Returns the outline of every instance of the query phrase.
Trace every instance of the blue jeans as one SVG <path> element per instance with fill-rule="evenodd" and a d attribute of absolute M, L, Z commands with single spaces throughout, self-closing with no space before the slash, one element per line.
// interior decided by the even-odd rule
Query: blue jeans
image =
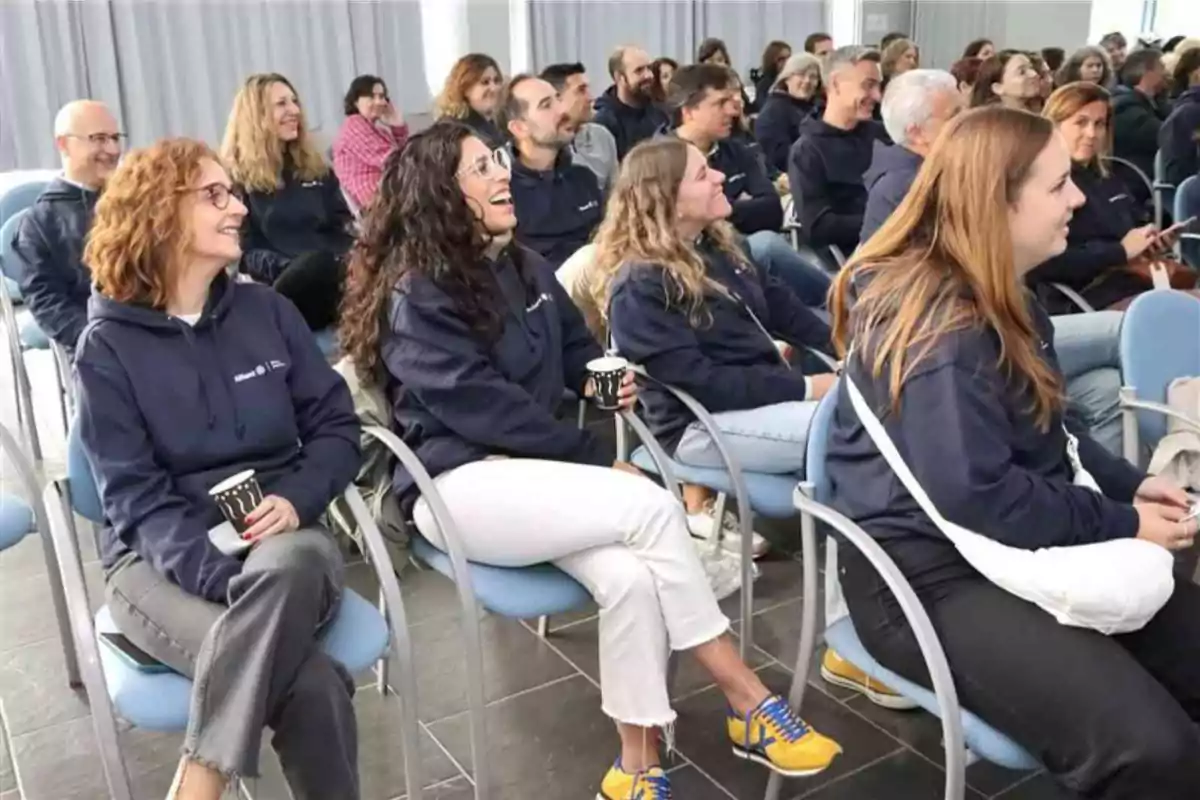
<path fill-rule="evenodd" d="M 787 241 L 781 234 L 771 231 L 760 231 L 746 237 L 752 259 L 765 273 L 774 277 L 789 287 L 805 305 L 811 308 L 824 308 L 826 300 L 832 279 L 822 268 L 805 260 Z"/>
<path fill-rule="evenodd" d="M 723 412 L 713 415 L 719 429 L 738 464 L 744 471 L 771 474 L 795 474 L 802 477 L 805 469 L 806 443 L 810 425 L 818 404 L 814 401 L 792 401 L 743 410 Z M 725 465 L 715 444 L 706 430 L 698 423 L 692 423 L 685 431 L 675 451 L 675 459 L 688 466 L 723 469 Z"/>
<path fill-rule="evenodd" d="M 1122 456 L 1122 430 L 1119 391 L 1121 384 L 1119 349 L 1119 336 L 1123 313 L 1116 311 L 1099 311 L 1083 314 L 1074 314 L 1054 317 L 1054 344 L 1067 385 L 1069 410 L 1088 431 L 1094 440 L 1114 455 Z"/>

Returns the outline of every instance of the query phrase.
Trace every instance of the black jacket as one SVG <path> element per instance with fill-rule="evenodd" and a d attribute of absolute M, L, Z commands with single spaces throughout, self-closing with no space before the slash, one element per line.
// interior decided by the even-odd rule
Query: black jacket
<path fill-rule="evenodd" d="M 759 154 L 745 144 L 731 137 L 717 143 L 708 153 L 708 165 L 725 175 L 723 190 L 733 209 L 730 221 L 739 232 L 748 235 L 762 230 L 779 231 L 783 223 L 783 209 L 779 195 L 765 170 Z M 749 197 L 739 200 L 744 193 Z"/>
<path fill-rule="evenodd" d="M 1175 102 L 1172 112 L 1159 131 L 1159 146 L 1162 151 L 1164 178 L 1167 183 L 1177 186 L 1186 178 L 1200 173 L 1200 118 L 1200 86 L 1185 91 Z"/>
<path fill-rule="evenodd" d="M 555 416 L 565 388 L 582 393 L 587 377 L 586 362 L 603 354 L 578 311 L 544 259 L 516 245 L 490 265 L 495 284 L 491 292 L 502 311 L 503 329 L 497 337 L 485 342 L 471 328 L 449 295 L 425 276 L 409 271 L 392 292 L 387 327 L 380 340 L 395 431 L 413 448 L 432 477 L 494 454 L 610 466 L 613 456 L 593 433 Z M 418 491 L 408 470 L 397 464 L 392 482 L 403 506 L 411 507 Z"/>
<path fill-rule="evenodd" d="M 812 117 L 804 121 L 801 128 L 801 136 L 791 150 L 788 169 L 790 188 L 798 206 L 799 219 L 809 244 L 817 248 L 838 245 L 848 257 L 858 244 L 867 197 L 863 176 L 871 164 L 874 142 L 878 137 L 879 126 L 870 122 L 861 122 L 849 131 L 829 125 L 823 119 Z"/>
<path fill-rule="evenodd" d="M 309 252 L 328 252 L 340 257 L 348 251 L 352 241 L 351 229 L 353 218 L 332 169 L 324 177 L 311 181 L 301 181 L 288 169 L 282 185 L 273 192 L 247 191 L 240 192 L 249 211 L 243 224 L 241 270 L 260 282 L 273 284 L 293 257 Z"/>
<path fill-rule="evenodd" d="M 594 172 L 587 167 L 572 163 L 570 148 L 563 148 L 551 170 L 543 172 L 527 168 L 514 154 L 511 189 L 518 224 L 515 234 L 518 241 L 538 253 L 556 269 L 587 242 L 603 217 L 604 197 Z"/>
<path fill-rule="evenodd" d="M 640 108 L 627 105 L 618 99 L 615 85 L 610 87 L 595 102 L 595 115 L 593 122 L 603 125 L 611 132 L 616 142 L 618 159 L 623 160 L 626 154 L 639 142 L 651 137 L 669 126 L 670 121 L 666 112 L 653 103 L 648 103 Z"/>
<path fill-rule="evenodd" d="M 755 124 L 755 135 L 759 142 L 768 163 L 781 171 L 788 171 L 788 155 L 792 146 L 800 135 L 801 123 L 812 114 L 816 106 L 814 101 L 797 99 L 784 92 L 770 92 L 763 100 L 762 107 Z"/>
<path fill-rule="evenodd" d="M 1069 226 L 1067 249 L 1034 269 L 1027 275 L 1027 284 L 1036 289 L 1050 313 L 1070 313 L 1078 310 L 1066 298 L 1045 284 L 1062 283 L 1078 291 L 1094 308 L 1101 309 L 1146 289 L 1142 280 L 1119 268 L 1129 263 L 1121 240 L 1135 225 L 1135 203 L 1123 181 L 1112 174 L 1105 178 L 1094 169 L 1077 165 L 1072 168 L 1071 178 L 1086 197 L 1084 205 L 1075 210 Z"/>
<path fill-rule="evenodd" d="M 508 138 L 493 121 L 487 119 L 473 109 L 471 109 L 466 117 L 459 121 L 471 128 L 488 147 L 497 148 L 505 144 Z"/>
<path fill-rule="evenodd" d="M 879 229 L 905 197 L 923 163 L 923 157 L 900 145 L 886 145 L 880 141 L 875 141 L 872 164 L 863 177 L 868 194 L 859 241 L 865 241 Z"/>
<path fill-rule="evenodd" d="M 1130 87 L 1120 86 L 1113 90 L 1113 155 L 1131 161 L 1149 177 L 1153 177 L 1154 158 L 1158 148 L 1159 131 L 1167 115 L 1167 109 L 1140 91 Z M 1140 196 L 1143 192 L 1143 186 L 1132 186 L 1128 187 Z M 1140 197 L 1143 201 L 1149 197 Z"/>
<path fill-rule="evenodd" d="M 1081 460 L 1105 494 L 1073 485 L 1061 415 L 1056 415 L 1046 431 L 1040 430 L 1028 411 L 1030 401 L 1024 386 L 1008 379 L 998 366 L 999 340 L 991 329 L 970 329 L 943 336 L 903 384 L 898 412 L 894 412 L 887 388 L 887 372 L 874 379 L 856 355 L 847 362 L 847 371 L 881 421 L 905 461 L 940 513 L 951 521 L 1010 546 L 1025 549 L 1084 544 L 1137 535 L 1138 516 L 1129 503 L 1145 475 L 1078 432 Z M 935 590 L 945 581 L 979 576 L 918 506 L 885 461 L 863 427 L 842 384 L 838 392 L 827 455 L 832 505 L 881 543 L 919 593 Z M 1058 371 L 1051 323 L 1043 311 L 1033 308 L 1043 358 Z"/>
<path fill-rule="evenodd" d="M 21 285 L 24 300 L 41 329 L 55 341 L 72 350 L 87 322 L 87 305 L 91 292 L 91 273 L 82 258 L 86 235 L 91 225 L 98 194 L 80 187 L 61 178 L 54 178 L 19 223 L 13 243 L 16 254 L 24 263 Z"/>
<path fill-rule="evenodd" d="M 799 347 L 810 346 L 829 352 L 830 328 L 779 281 L 752 266 L 743 266 L 705 241 L 701 246 L 708 276 L 741 300 L 712 291 L 705 296 L 704 309 L 711 318 L 711 323 L 692 326 L 686 309 L 669 297 L 663 267 L 653 264 L 628 264 L 620 270 L 613 284 L 610 311 L 611 332 L 622 356 L 642 365 L 652 377 L 689 392 L 711 412 L 742 410 L 782 402 L 806 399 L 804 374 L 784 366 L 772 340 L 757 326 L 747 307 L 774 336 Z M 648 383 L 639 394 L 648 425 L 671 451 L 693 417 L 674 397 Z"/>

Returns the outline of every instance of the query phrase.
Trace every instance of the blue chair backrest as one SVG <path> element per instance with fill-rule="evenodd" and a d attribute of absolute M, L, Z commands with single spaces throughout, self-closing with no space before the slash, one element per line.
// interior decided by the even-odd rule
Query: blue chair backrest
<path fill-rule="evenodd" d="M 0 225 L 2 225 L 18 212 L 25 210 L 32 206 L 38 197 L 49 184 L 47 180 L 33 180 L 26 183 L 22 183 L 12 187 L 0 196 Z"/>
<path fill-rule="evenodd" d="M 94 475 L 83 445 L 78 424 L 73 423 L 68 434 L 67 449 L 67 482 L 74 510 L 81 516 L 95 523 L 104 523 L 103 509 Z"/>
<path fill-rule="evenodd" d="M 25 269 L 24 263 L 18 256 L 15 249 L 12 245 L 19 223 L 29 209 L 24 209 L 9 217 L 7 221 L 0 225 L 0 273 L 19 284 Z"/>
<path fill-rule="evenodd" d="M 1181 222 L 1196 216 L 1200 216 L 1200 176 L 1190 176 L 1181 183 L 1177 189 L 1174 200 L 1173 220 L 1177 222 Z M 1200 269 L 1200 241 L 1193 239 L 1182 239 L 1180 243 L 1183 261 L 1195 269 Z M 1196 234 L 1200 234 L 1200 224 L 1194 223 L 1183 232 Z"/>
<path fill-rule="evenodd" d="M 1165 404 L 1167 389 L 1172 380 L 1183 377 L 1200 377 L 1200 300 L 1186 293 L 1172 290 L 1157 290 L 1141 294 L 1128 307 L 1122 324 L 1120 338 L 1120 354 L 1123 383 L 1134 388 L 1139 399 Z M 1152 449 L 1166 433 L 1166 420 L 1162 415 L 1149 412 L 1138 412 L 1139 443 Z"/>
<path fill-rule="evenodd" d="M 828 441 L 840 388 L 840 379 L 820 401 L 816 412 L 810 424 L 806 447 L 806 465 L 805 480 L 814 486 L 814 499 L 823 503 L 828 502 L 829 492 L 829 481 L 826 468 Z"/>

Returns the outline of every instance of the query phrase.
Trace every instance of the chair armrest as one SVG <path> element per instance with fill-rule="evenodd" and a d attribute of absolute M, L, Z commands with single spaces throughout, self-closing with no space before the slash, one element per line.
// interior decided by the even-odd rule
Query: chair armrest
<path fill-rule="evenodd" d="M 681 505 L 683 501 L 679 484 L 674 474 L 670 459 L 644 422 L 631 411 L 623 410 L 620 414 L 621 419 L 633 429 L 638 438 L 646 449 L 655 465 L 664 485 Z"/>
<path fill-rule="evenodd" d="M 1092 312 L 1096 310 L 1074 289 L 1062 283 L 1050 283 L 1049 285 L 1065 296 L 1078 307 L 1081 311 L 1088 312 Z"/>
<path fill-rule="evenodd" d="M 1132 409 L 1157 413 L 1177 421 L 1200 434 L 1200 420 L 1195 419 L 1164 404 L 1149 401 L 1133 399 L 1123 395 L 1120 402 L 1122 409 Z"/>
<path fill-rule="evenodd" d="M 1121 165 L 1133 171 L 1152 194 L 1154 189 L 1154 184 L 1150 177 L 1134 163 L 1124 158 L 1113 156 L 1107 156 L 1104 160 Z"/>
<path fill-rule="evenodd" d="M 812 499 L 799 489 L 794 493 L 794 501 L 798 510 L 823 522 L 835 530 L 864 556 L 892 592 L 913 632 L 930 675 L 938 704 L 946 755 L 946 800 L 960 800 L 964 794 L 966 757 L 960 708 L 952 675 L 943 649 L 926 611 L 905 577 L 880 545 L 856 524 L 838 512 Z"/>
<path fill-rule="evenodd" d="M 845 265 L 847 259 L 841 248 L 837 245 L 832 244 L 827 247 L 836 262 L 838 267 L 840 268 Z"/>

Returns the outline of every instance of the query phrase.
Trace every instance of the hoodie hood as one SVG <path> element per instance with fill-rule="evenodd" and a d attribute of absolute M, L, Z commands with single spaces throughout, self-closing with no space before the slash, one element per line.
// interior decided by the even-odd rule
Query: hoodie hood
<path fill-rule="evenodd" d="M 622 159 L 637 143 L 658 133 L 669 121 L 667 113 L 652 101 L 638 107 L 627 105 L 618 97 L 615 84 L 608 88 L 595 103 L 596 114 L 593 121 L 605 127 L 612 133 L 617 146 L 618 159 Z"/>
<path fill-rule="evenodd" d="M 38 199 L 48 202 L 75 202 L 94 205 L 99 195 L 99 190 L 89 190 L 67 180 L 62 175 L 53 179 L 42 192 Z"/>
<path fill-rule="evenodd" d="M 1200 86 L 1196 86 L 1188 89 L 1180 95 L 1175 102 L 1175 109 L 1185 105 L 1200 104 Z"/>
<path fill-rule="evenodd" d="M 908 175 L 910 184 L 912 178 L 919 170 L 923 162 L 923 157 L 900 145 L 887 145 L 877 140 L 874 142 L 871 166 L 864 174 L 864 184 L 868 191 L 882 178 L 889 174 Z"/>

